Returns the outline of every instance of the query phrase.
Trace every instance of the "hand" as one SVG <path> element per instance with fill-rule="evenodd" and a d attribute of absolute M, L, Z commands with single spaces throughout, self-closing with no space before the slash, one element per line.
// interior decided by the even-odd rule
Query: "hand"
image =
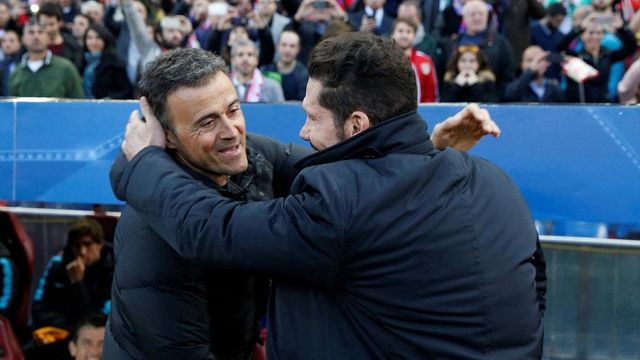
<path fill-rule="evenodd" d="M 303 0 L 294 16 L 294 20 L 298 23 L 302 23 L 310 16 L 312 9 L 312 2 L 316 0 Z"/>
<path fill-rule="evenodd" d="M 471 71 L 467 73 L 467 74 L 465 77 L 467 84 L 471 86 L 479 82 L 479 79 L 476 72 Z"/>
<path fill-rule="evenodd" d="M 144 123 L 140 118 L 136 109 L 131 114 L 126 128 L 125 139 L 122 145 L 122 150 L 129 161 L 139 152 L 144 148 L 148 146 L 158 146 L 164 148 L 166 145 L 166 136 L 161 124 L 153 114 L 149 105 L 145 97 L 140 97 L 140 105 L 146 121 Z"/>
<path fill-rule="evenodd" d="M 454 78 L 454 82 L 458 85 L 463 87 L 466 83 L 467 82 L 466 77 L 468 76 L 468 72 L 461 72 Z"/>
<path fill-rule="evenodd" d="M 480 108 L 477 104 L 473 103 L 466 106 L 464 109 L 453 116 L 448 118 L 443 122 L 436 125 L 432 133 L 431 139 L 434 145 L 437 149 L 443 149 L 448 146 L 460 151 L 466 151 L 472 148 L 484 136 L 490 134 L 495 137 L 499 137 L 501 133 L 500 129 L 497 125 L 491 118 L 487 110 Z"/>
<path fill-rule="evenodd" d="M 70 281 L 73 284 L 82 281 L 84 277 L 85 269 L 85 263 L 81 257 L 77 257 L 77 258 L 66 265 L 66 271 Z"/>
<path fill-rule="evenodd" d="M 374 32 L 376 28 L 376 22 L 375 18 L 368 17 L 365 13 L 362 18 L 361 23 L 359 30 L 362 31 L 370 32 Z"/>

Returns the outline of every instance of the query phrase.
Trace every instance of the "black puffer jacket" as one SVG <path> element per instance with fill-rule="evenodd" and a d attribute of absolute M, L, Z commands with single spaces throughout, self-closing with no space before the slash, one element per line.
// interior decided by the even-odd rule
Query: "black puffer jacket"
<path fill-rule="evenodd" d="M 258 334 L 258 319 L 266 310 L 266 285 L 250 274 L 210 268 L 199 263 L 183 259 L 154 231 L 135 209 L 127 206 L 118 224 L 115 237 L 115 254 L 117 261 L 112 292 L 113 304 L 105 341 L 104 359 L 214 359 L 247 359 L 253 350 Z M 310 152 L 298 147 L 286 146 L 265 137 L 251 135 L 247 137 L 248 170 L 232 178 L 224 189 L 202 175 L 190 171 L 193 178 L 229 198 L 240 201 L 257 201 L 271 199 L 275 194 L 286 190 L 294 177 L 293 162 Z M 112 174 L 121 172 L 127 163 L 121 155 L 112 169 Z M 272 185 L 275 180 L 281 187 Z"/>

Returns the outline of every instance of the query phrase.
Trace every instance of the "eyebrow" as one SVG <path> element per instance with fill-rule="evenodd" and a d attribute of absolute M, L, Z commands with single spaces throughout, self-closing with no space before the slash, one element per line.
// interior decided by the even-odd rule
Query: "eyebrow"
<path fill-rule="evenodd" d="M 212 117 L 216 118 L 220 117 L 221 113 L 217 112 L 211 112 L 205 114 L 198 118 L 195 122 L 196 125 L 200 124 L 206 120 L 207 118 Z M 227 109 L 231 107 L 240 103 L 239 99 L 238 97 L 234 97 L 234 99 L 227 105 Z"/>

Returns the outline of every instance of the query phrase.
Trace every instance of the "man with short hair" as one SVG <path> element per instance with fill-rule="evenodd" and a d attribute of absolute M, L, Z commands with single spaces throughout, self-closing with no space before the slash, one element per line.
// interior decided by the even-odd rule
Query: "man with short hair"
<path fill-rule="evenodd" d="M 82 65 L 83 53 L 82 47 L 78 46 L 72 35 L 66 32 L 61 31 L 64 26 L 64 22 L 62 8 L 58 4 L 51 2 L 45 2 L 40 8 L 37 14 L 37 18 L 45 27 L 49 40 L 48 48 L 55 55 L 64 57 L 69 60 L 75 65 L 77 69 L 81 69 Z"/>
<path fill-rule="evenodd" d="M 204 359 L 212 355 L 219 359 L 248 359 L 257 338 L 257 319 L 265 310 L 266 296 L 261 293 L 261 281 L 252 273 L 208 267 L 182 258 L 153 231 L 137 211 L 127 205 L 123 212 L 117 228 L 115 242 L 117 263 L 113 283 L 113 305 L 107 333 L 105 359 L 147 358 L 152 359 Z M 169 153 L 195 180 L 231 199 L 248 202 L 267 200 L 286 194 L 296 173 L 292 164 L 311 153 L 309 149 L 283 144 L 269 138 L 247 133 L 238 95 L 229 77 L 223 60 L 206 51 L 194 49 L 180 49 L 162 55 L 149 64 L 140 82 L 140 91 L 154 109 L 167 132 Z M 121 155 L 113 165 L 114 178 L 127 164 Z M 183 69 L 199 63 L 188 72 Z M 483 127 L 465 133 L 472 134 Z"/>
<path fill-rule="evenodd" d="M 35 327 L 53 326 L 71 331 L 77 322 L 90 314 L 99 313 L 108 314 L 110 309 L 110 291 L 114 265 L 111 245 L 105 242 L 103 230 L 99 223 L 92 219 L 86 218 L 80 218 L 72 226 L 68 233 L 68 239 L 62 254 L 51 257 L 35 291 L 32 309 L 32 319 Z"/>
<path fill-rule="evenodd" d="M 232 44 L 231 53 L 231 79 L 235 87 L 242 102 L 253 102 L 276 103 L 284 102 L 285 99 L 281 85 L 277 81 L 263 75 L 258 68 L 258 49 L 253 41 L 245 39 L 239 39 Z"/>
<path fill-rule="evenodd" d="M 353 29 L 360 31 L 367 32 L 382 36 L 388 36 L 391 34 L 393 25 L 394 18 L 387 14 L 384 7 L 387 0 L 364 0 L 364 9 L 360 11 L 354 12 L 349 15 L 349 23 Z"/>
<path fill-rule="evenodd" d="M 395 20 L 391 38 L 392 38 L 409 59 L 415 73 L 418 92 L 418 101 L 421 103 L 429 103 L 438 101 L 438 86 L 435 66 L 431 58 L 413 47 L 417 28 L 417 24 L 410 19 L 401 17 Z"/>
<path fill-rule="evenodd" d="M 536 45 L 531 45 L 524 50 L 521 67 L 522 73 L 516 80 L 507 85 L 505 93 L 505 101 L 515 102 L 538 103 L 559 103 L 564 102 L 564 94 L 556 80 L 545 78 L 545 74 L 551 63 L 547 59 L 550 53 L 545 51 L 540 47 Z"/>
<path fill-rule="evenodd" d="M 262 67 L 261 71 L 265 76 L 270 77 L 279 82 L 283 90 L 285 100 L 303 101 L 308 78 L 307 70 L 301 63 L 297 61 L 297 57 L 301 50 L 300 37 L 295 31 L 289 30 L 284 30 L 281 34 L 277 44 L 277 61 L 271 64 Z"/>
<path fill-rule="evenodd" d="M 542 318 L 544 291 L 544 267 L 533 221 L 521 194 L 506 174 L 487 161 L 451 149 L 435 150 L 417 110 L 415 76 L 405 55 L 391 40 L 356 31 L 326 39 L 313 49 L 309 64 L 309 80 L 303 105 L 308 117 L 299 135 L 319 151 L 298 163 L 299 172 L 286 198 L 252 203 L 240 203 L 228 200 L 194 180 L 172 161 L 163 149 L 167 137 L 149 107 L 143 106 L 146 122 L 140 122 L 136 114 L 131 115 L 123 148 L 130 161 L 125 170 L 111 177 L 113 188 L 180 256 L 222 267 L 266 273 L 273 277 L 268 320 L 269 333 L 267 348 L 269 358 L 436 358 L 511 359 L 540 358 L 542 349 Z M 196 110 L 195 118 L 201 126 L 229 126 L 226 113 Z M 235 136 L 220 151 L 242 169 L 242 142 L 235 131 Z M 456 116 L 465 117 L 474 107 Z M 193 132 L 204 134 L 197 125 Z"/>
<path fill-rule="evenodd" d="M 9 96 L 37 97 L 76 98 L 80 99 L 84 98 L 81 79 L 77 69 L 69 60 L 52 54 L 48 49 L 49 39 L 44 26 L 36 20 L 32 20 L 25 25 L 22 38 L 23 44 L 27 51 L 23 56 L 20 64 L 9 78 Z"/>
<path fill-rule="evenodd" d="M 72 336 L 68 345 L 69 353 L 74 360 L 101 360 L 102 358 L 104 339 L 105 335 L 106 317 L 101 314 L 92 314 L 79 322 Z"/>

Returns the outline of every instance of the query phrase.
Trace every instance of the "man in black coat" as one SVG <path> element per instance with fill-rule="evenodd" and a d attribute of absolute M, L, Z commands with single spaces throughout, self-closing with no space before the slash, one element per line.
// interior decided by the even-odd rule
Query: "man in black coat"
<path fill-rule="evenodd" d="M 268 320 L 268 358 L 472 358 L 479 359 L 532 358 L 541 357 L 544 269 L 535 229 L 525 202 L 508 176 L 490 163 L 450 149 L 436 150 L 426 133 L 424 121 L 418 116 L 414 73 L 404 54 L 391 41 L 370 34 L 350 33 L 327 39 L 314 48 L 309 66 L 310 79 L 303 105 L 308 116 L 300 136 L 321 151 L 300 161 L 300 171 L 285 199 L 251 203 L 231 201 L 195 180 L 171 159 L 161 147 L 177 148 L 185 157 L 181 161 L 196 167 L 226 158 L 220 169 L 229 174 L 246 167 L 242 132 L 237 126 L 237 97 L 223 77 L 170 95 L 166 103 L 172 114 L 190 114 L 184 122 L 164 134 L 153 113 L 165 117 L 164 103 L 150 97 L 151 110 L 143 101 L 146 124 L 132 114 L 123 150 L 130 160 L 123 172 L 112 174 L 113 189 L 181 256 L 223 268 L 266 273 L 273 277 Z M 205 94 L 215 94 L 229 105 L 221 110 L 206 109 Z M 223 143 L 206 147 L 206 138 L 222 128 L 229 134 Z M 453 117 L 459 120 L 480 109 L 472 108 Z"/>
<path fill-rule="evenodd" d="M 79 320 L 91 314 L 100 313 L 108 314 L 111 306 L 110 293 L 114 265 L 111 245 L 105 242 L 102 226 L 93 219 L 82 218 L 73 224 L 68 234 L 68 239 L 62 254 L 51 258 L 39 282 L 33 298 L 32 315 L 34 328 L 53 326 L 71 331 Z"/>

